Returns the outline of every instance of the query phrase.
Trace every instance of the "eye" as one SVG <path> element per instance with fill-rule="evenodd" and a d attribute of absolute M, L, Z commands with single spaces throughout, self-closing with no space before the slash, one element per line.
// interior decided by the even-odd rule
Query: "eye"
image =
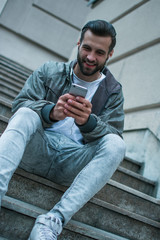
<path fill-rule="evenodd" d="M 85 45 L 83 47 L 84 50 L 88 51 L 92 50 L 91 49 L 89 46 Z"/>
<path fill-rule="evenodd" d="M 104 55 L 105 53 L 105 52 L 100 50 L 96 52 L 98 53 L 96 54 L 100 55 Z"/>

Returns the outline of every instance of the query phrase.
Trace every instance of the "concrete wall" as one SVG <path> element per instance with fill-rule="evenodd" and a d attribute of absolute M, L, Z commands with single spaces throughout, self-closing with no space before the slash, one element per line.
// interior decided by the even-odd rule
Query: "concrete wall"
<path fill-rule="evenodd" d="M 22 64 L 31 69 L 34 69 L 44 62 L 51 59 L 57 61 L 67 61 L 73 48 L 76 43 L 78 34 L 86 16 L 90 10 L 87 6 L 86 1 L 65 0 L 49 0 L 45 1 L 41 0 L 9 0 L 0 2 L 0 9 L 2 9 L 0 17 L 0 33 L 1 39 L 0 50 L 0 54 L 4 55 Z M 84 14 L 79 14 L 80 11 Z"/>

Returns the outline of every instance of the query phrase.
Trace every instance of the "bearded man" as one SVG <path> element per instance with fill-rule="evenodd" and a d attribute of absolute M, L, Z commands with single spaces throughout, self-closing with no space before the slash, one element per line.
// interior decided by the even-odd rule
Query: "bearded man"
<path fill-rule="evenodd" d="M 69 187 L 60 200 L 47 214 L 39 215 L 29 237 L 29 240 L 56 240 L 63 228 L 75 213 L 95 195 L 110 179 L 124 157 L 125 151 L 125 146 L 122 136 L 124 121 L 123 101 L 124 102 L 121 83 L 117 82 L 106 66 L 107 60 L 112 57 L 116 41 L 116 33 L 114 27 L 109 23 L 103 20 L 96 20 L 89 22 L 83 27 L 78 45 L 78 49 L 77 60 L 65 63 L 60 62 L 48 62 L 35 71 L 27 80 L 23 88 L 13 102 L 13 110 L 14 114 L 10 120 L 8 126 L 0 138 L 0 201 L 8 189 L 8 184 L 14 172 L 18 166 L 23 169 L 46 178 L 52 181 Z M 71 94 L 69 91 L 73 83 L 87 88 L 87 94 L 85 98 L 81 96 Z"/>

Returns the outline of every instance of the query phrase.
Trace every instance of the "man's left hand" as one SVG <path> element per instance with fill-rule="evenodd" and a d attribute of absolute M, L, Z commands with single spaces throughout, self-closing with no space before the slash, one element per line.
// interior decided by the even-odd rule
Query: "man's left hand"
<path fill-rule="evenodd" d="M 79 125 L 81 125 L 85 124 L 88 120 L 89 117 L 91 113 L 92 108 L 92 104 L 86 99 L 78 96 L 77 98 L 76 96 L 76 101 L 72 100 L 73 99 L 68 99 L 68 100 L 64 107 L 65 107 L 65 109 L 64 111 L 67 116 L 70 117 L 74 118 L 76 123 Z"/>

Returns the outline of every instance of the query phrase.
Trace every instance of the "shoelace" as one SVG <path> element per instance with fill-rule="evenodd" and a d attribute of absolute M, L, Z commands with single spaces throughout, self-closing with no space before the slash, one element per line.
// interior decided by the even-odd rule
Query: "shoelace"
<path fill-rule="evenodd" d="M 38 240 L 57 240 L 57 234 L 53 232 L 50 228 L 44 225 L 45 226 L 41 226 L 40 231 L 40 239 Z"/>
<path fill-rule="evenodd" d="M 51 229 L 54 229 L 56 233 L 58 233 L 60 229 L 60 225 L 61 225 L 60 219 L 53 217 L 49 217 L 47 218 L 51 221 L 50 222 Z"/>

